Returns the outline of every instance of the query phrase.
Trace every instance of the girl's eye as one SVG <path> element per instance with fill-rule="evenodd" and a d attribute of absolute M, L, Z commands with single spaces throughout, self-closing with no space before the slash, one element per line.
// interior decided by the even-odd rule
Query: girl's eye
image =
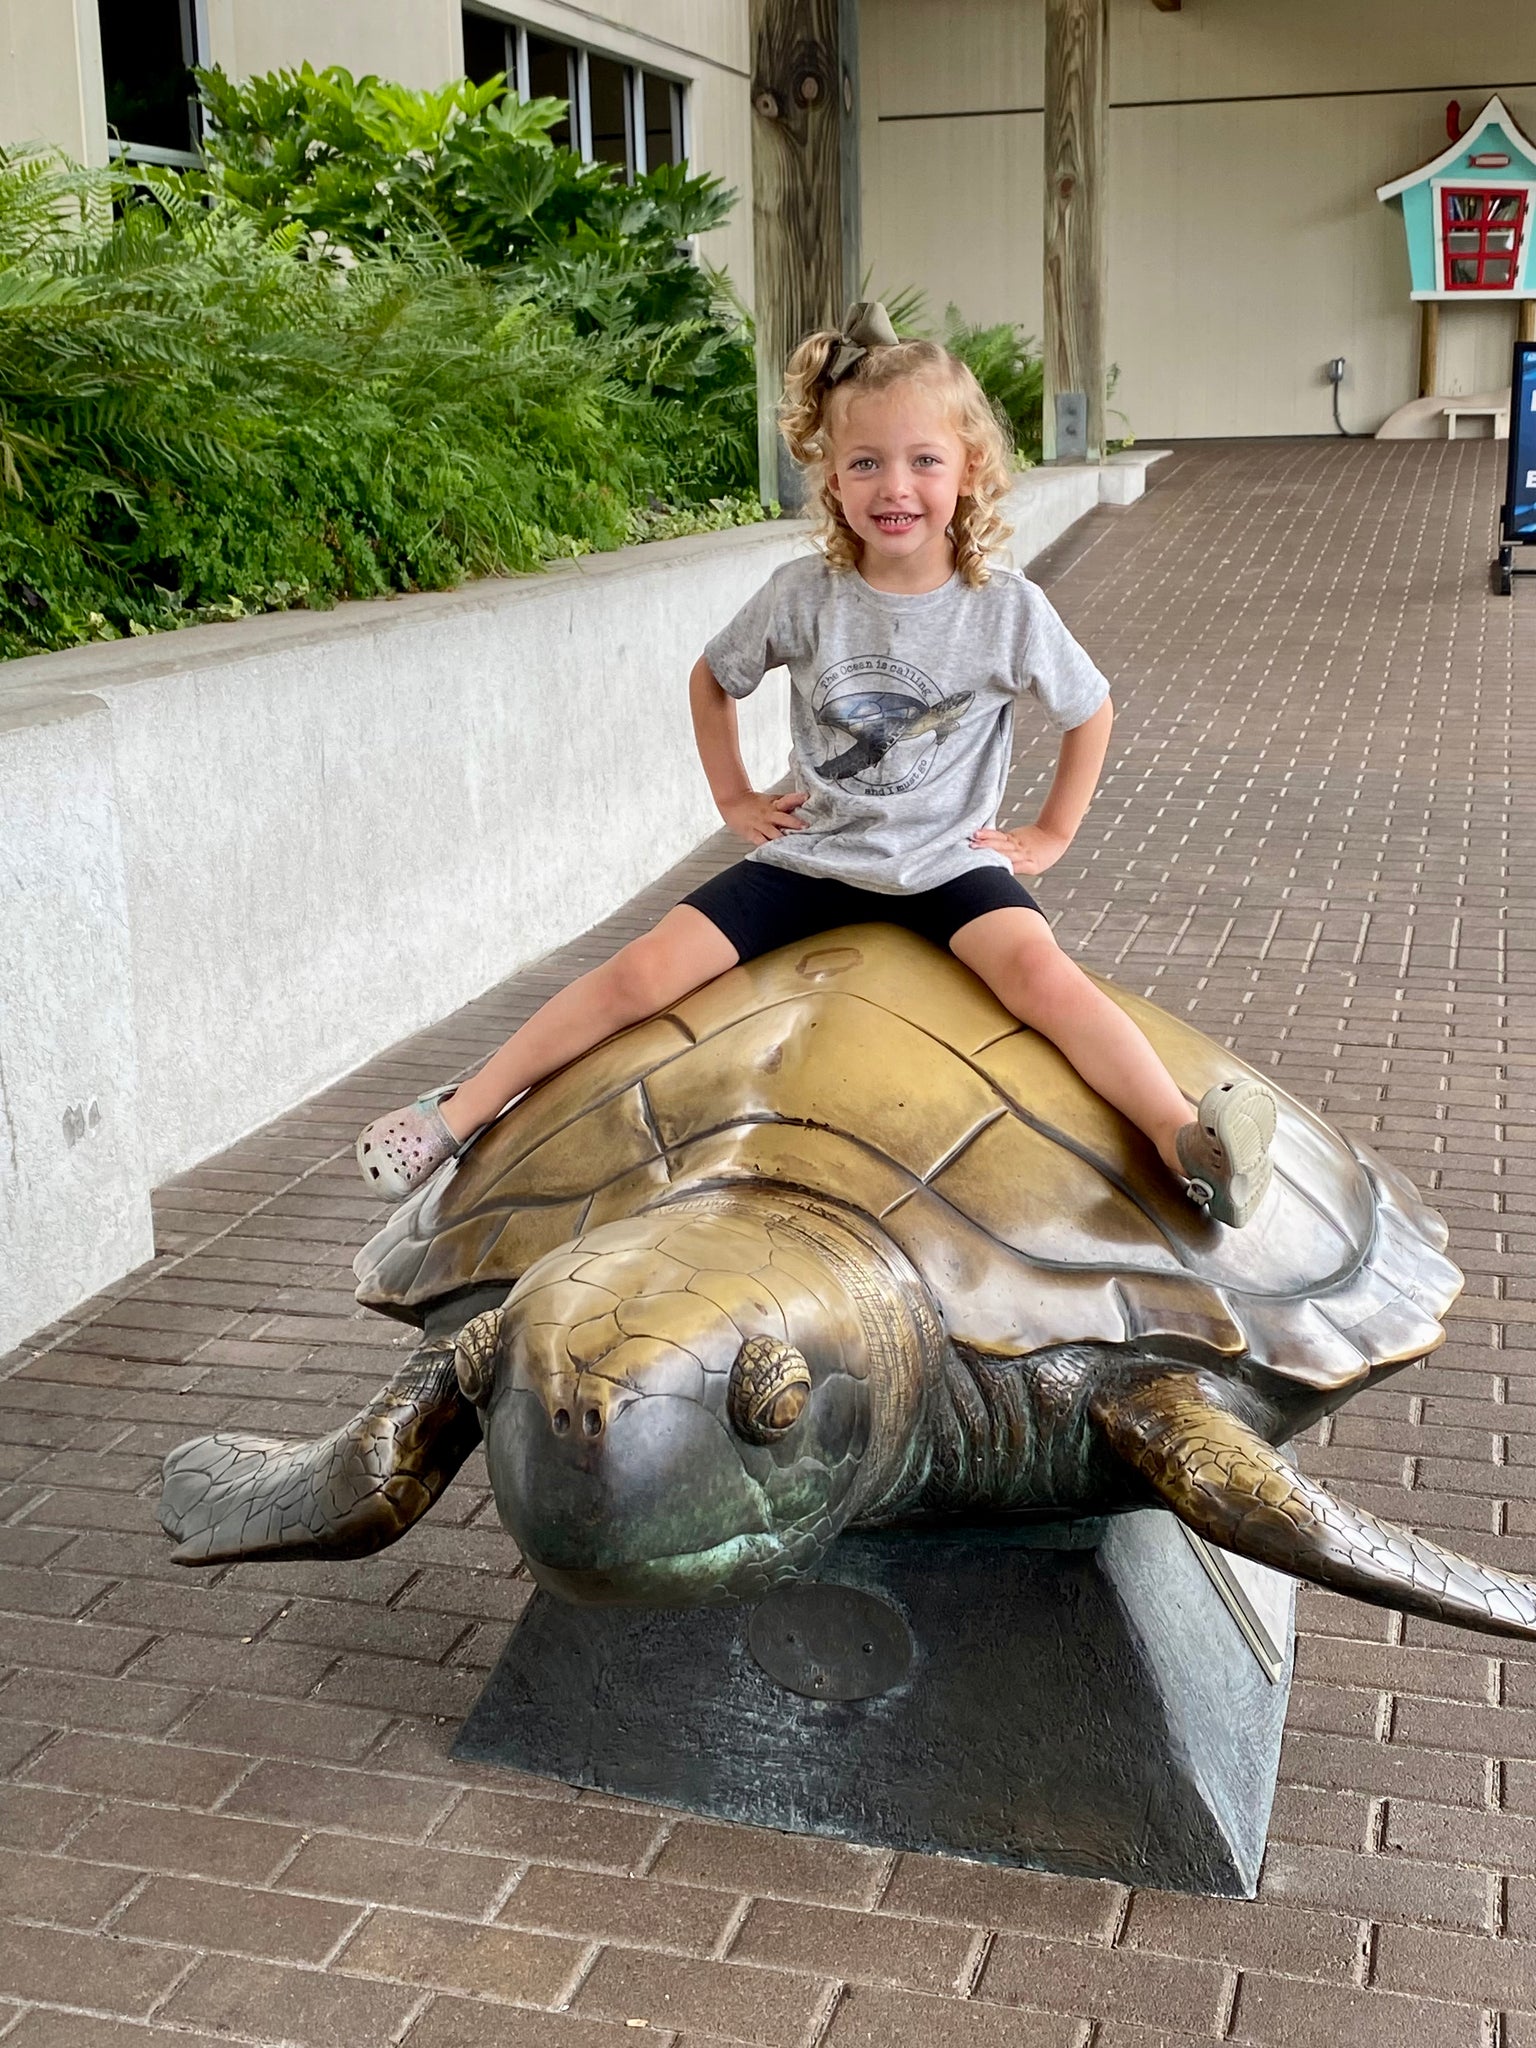
<path fill-rule="evenodd" d="M 855 471 L 863 471 L 875 467 L 874 458 L 856 458 L 850 466 Z"/>

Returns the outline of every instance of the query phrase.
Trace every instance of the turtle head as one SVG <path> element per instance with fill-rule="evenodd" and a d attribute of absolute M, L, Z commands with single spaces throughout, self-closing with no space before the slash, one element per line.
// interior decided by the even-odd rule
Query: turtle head
<path fill-rule="evenodd" d="M 776 1581 L 810 1572 L 852 1512 L 883 1492 L 908 1447 L 937 1342 L 933 1312 L 911 1267 L 868 1225 L 808 1203 L 746 1190 L 690 1199 L 592 1230 L 529 1269 L 502 1307 L 465 1328 L 458 1349 L 460 1384 L 481 1409 L 487 1460 L 500 1516 L 541 1587 L 571 1601 L 666 1606 L 755 1597 Z"/>

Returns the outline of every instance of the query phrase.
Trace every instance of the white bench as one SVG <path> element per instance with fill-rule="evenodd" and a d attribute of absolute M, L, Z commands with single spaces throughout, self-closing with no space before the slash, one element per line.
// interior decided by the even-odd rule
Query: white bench
<path fill-rule="evenodd" d="M 1491 420 L 1491 437 L 1495 439 L 1507 439 L 1509 434 L 1509 404 L 1491 405 L 1474 402 L 1461 404 L 1454 401 L 1444 406 L 1443 413 L 1446 423 L 1446 438 L 1453 440 L 1457 438 L 1480 438 L 1480 436 L 1458 436 L 1458 423 L 1462 418 Z"/>

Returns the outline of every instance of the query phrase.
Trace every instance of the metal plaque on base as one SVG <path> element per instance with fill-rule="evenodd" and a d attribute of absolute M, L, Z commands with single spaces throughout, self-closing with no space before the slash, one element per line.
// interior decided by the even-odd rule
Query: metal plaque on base
<path fill-rule="evenodd" d="M 838 1541 L 817 1581 L 781 1587 L 755 1608 L 633 1609 L 570 1606 L 541 1594 L 530 1603 L 456 1744 L 455 1755 L 751 1824 L 1183 1890 L 1252 1897 L 1263 1853 L 1290 1677 L 1291 1625 L 1285 1614 L 1280 1682 L 1265 1671 L 1231 1609 L 1171 1516 L 1148 1511 L 1102 1521 L 1005 1530 L 992 1527 L 862 1534 Z"/>

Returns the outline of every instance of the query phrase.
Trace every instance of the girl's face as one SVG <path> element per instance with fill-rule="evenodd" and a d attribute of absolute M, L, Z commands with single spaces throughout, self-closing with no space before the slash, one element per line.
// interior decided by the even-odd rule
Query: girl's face
<path fill-rule="evenodd" d="M 959 498 L 970 491 L 975 463 L 955 431 L 943 400 L 919 383 L 911 382 L 844 399 L 828 428 L 832 466 L 827 480 L 862 548 L 859 567 L 866 580 L 877 587 L 910 592 L 939 587 L 953 571 L 954 552 L 947 530 Z"/>

